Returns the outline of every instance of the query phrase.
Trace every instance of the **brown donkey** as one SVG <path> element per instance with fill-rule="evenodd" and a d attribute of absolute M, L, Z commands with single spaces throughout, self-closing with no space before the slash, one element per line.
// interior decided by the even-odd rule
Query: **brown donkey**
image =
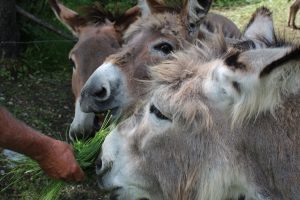
<path fill-rule="evenodd" d="M 288 26 L 293 28 L 294 29 L 299 29 L 299 27 L 297 27 L 295 22 L 297 13 L 300 8 L 300 0 L 295 0 L 295 1 L 290 7 L 290 11 L 289 15 Z"/>
<path fill-rule="evenodd" d="M 228 48 L 223 38 L 218 36 L 208 41 L 199 42 L 198 46 L 175 54 L 172 60 L 166 61 L 159 65 L 150 68 L 153 80 L 152 94 L 140 109 L 131 117 L 122 123 L 105 139 L 97 165 L 97 172 L 100 186 L 111 192 L 113 199 L 186 200 L 259 200 L 281 199 L 298 200 L 300 195 L 300 101 L 300 45 L 280 42 L 273 35 L 273 30 L 269 30 L 264 34 L 255 24 L 249 23 L 249 30 L 259 30 L 254 39 L 259 38 L 266 43 L 266 47 L 257 49 L 253 48 L 241 50 L 233 47 Z M 258 10 L 255 16 L 267 19 L 271 16 L 264 8 Z"/>
<path fill-rule="evenodd" d="M 73 63 L 72 88 L 75 98 L 75 114 L 74 119 L 70 127 L 69 136 L 72 138 L 76 137 L 79 138 L 88 137 L 99 129 L 99 118 L 92 113 L 82 113 L 79 106 L 80 96 L 80 91 L 83 86 L 92 73 L 102 64 L 106 57 L 118 51 L 121 46 L 123 33 L 131 23 L 135 21 L 140 14 L 140 11 L 138 7 L 134 7 L 125 12 L 123 15 L 115 16 L 111 13 L 103 9 L 100 5 L 96 4 L 94 6 L 85 8 L 87 13 L 86 16 L 80 16 L 79 14 L 63 5 L 56 0 L 49 0 L 50 4 L 57 17 L 64 25 L 70 29 L 74 36 L 79 39 L 69 54 L 69 58 Z"/>
<path fill-rule="evenodd" d="M 173 52 L 184 48 L 186 42 L 194 42 L 198 35 L 201 39 L 207 32 L 215 32 L 220 27 L 225 36 L 239 38 L 241 34 L 237 27 L 229 20 L 222 16 L 214 14 L 207 14 L 211 4 L 212 0 L 194 0 L 184 1 L 181 6 L 176 5 L 173 7 L 160 3 L 154 0 L 148 0 L 146 1 L 140 1 L 139 5 L 142 9 L 142 17 L 129 27 L 124 37 L 125 44 L 120 52 L 109 57 L 101 67 L 96 70 L 86 83 L 82 90 L 81 101 L 81 109 L 85 112 L 91 112 L 100 113 L 111 109 L 114 116 L 124 115 L 124 113 L 129 114 L 138 99 L 142 98 L 147 91 L 143 80 L 148 80 L 148 66 L 159 63 L 160 61 L 168 59 Z"/>

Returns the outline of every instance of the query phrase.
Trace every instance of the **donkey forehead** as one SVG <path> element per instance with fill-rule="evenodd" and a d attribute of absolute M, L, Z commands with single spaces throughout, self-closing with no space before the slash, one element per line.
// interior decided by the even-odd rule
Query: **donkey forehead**
<path fill-rule="evenodd" d="M 119 66 L 123 67 L 130 63 L 135 62 L 137 68 L 138 67 L 137 63 L 144 65 L 149 64 L 153 62 L 155 63 L 155 59 L 162 59 L 153 55 L 151 57 L 147 52 L 151 51 L 152 47 L 160 43 L 166 42 L 171 44 L 175 49 L 179 49 L 182 45 L 182 37 L 178 36 L 172 30 L 168 29 L 155 29 L 151 31 L 143 29 L 140 31 L 136 32 L 133 36 L 122 48 L 118 53 L 113 54 L 106 59 L 106 62 L 111 62 Z M 140 55 L 143 59 L 138 59 Z M 139 68 L 142 70 L 145 68 Z"/>
<path fill-rule="evenodd" d="M 95 25 L 93 24 L 85 26 L 80 28 L 79 41 L 85 41 L 85 40 L 93 37 L 96 38 L 106 37 L 117 38 L 119 37 L 117 33 L 115 28 L 114 28 L 113 24 L 109 23 L 110 24 Z"/>
<path fill-rule="evenodd" d="M 181 124 L 187 128 L 191 127 L 198 123 L 199 125 L 204 123 L 206 125 L 210 119 L 209 106 L 207 100 L 203 94 L 201 84 L 202 80 L 200 80 L 193 78 L 177 84 L 171 85 L 167 85 L 161 86 L 154 91 L 152 96 L 151 103 L 155 104 L 161 112 L 167 116 L 172 118 L 174 122 Z"/>
<path fill-rule="evenodd" d="M 132 40 L 134 36 L 138 33 L 143 32 L 151 32 L 155 31 L 155 32 L 159 31 L 163 34 L 171 34 L 177 36 L 184 33 L 183 32 L 183 22 L 179 14 L 173 13 L 164 13 L 162 14 L 152 15 L 142 18 L 138 20 L 131 26 L 129 28 L 125 33 L 124 36 L 124 41 L 128 41 Z"/>
<path fill-rule="evenodd" d="M 105 52 L 107 51 L 111 53 L 110 50 L 112 48 L 119 48 L 120 46 L 119 41 L 120 39 L 116 31 L 113 26 L 109 24 L 110 25 L 100 25 L 102 26 L 89 25 L 85 27 L 83 27 L 81 32 L 80 33 L 78 41 L 71 51 L 70 50 L 69 57 L 71 57 L 73 53 L 76 56 L 82 56 L 86 55 L 92 57 L 92 56 L 97 54 L 97 52 L 101 51 Z"/>

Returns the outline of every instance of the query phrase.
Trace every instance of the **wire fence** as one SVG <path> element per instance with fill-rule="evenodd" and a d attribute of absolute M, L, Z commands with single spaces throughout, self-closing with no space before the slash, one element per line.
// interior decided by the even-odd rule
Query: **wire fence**
<path fill-rule="evenodd" d="M 20 45 L 25 44 L 34 44 L 51 43 L 69 43 L 73 42 L 71 43 L 77 42 L 77 40 L 68 40 L 64 39 L 66 40 L 45 40 L 29 41 L 19 41 L 21 42 L 13 41 L 0 41 L 0 47 L 3 46 L 13 45 L 22 44 Z"/>

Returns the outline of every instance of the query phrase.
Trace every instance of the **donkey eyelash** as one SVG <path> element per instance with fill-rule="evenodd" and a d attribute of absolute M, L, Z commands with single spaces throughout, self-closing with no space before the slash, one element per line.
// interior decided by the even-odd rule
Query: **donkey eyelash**
<path fill-rule="evenodd" d="M 167 55 L 169 54 L 174 50 L 172 45 L 166 42 L 165 42 L 158 44 L 154 46 L 154 48 L 155 50 L 163 52 L 166 56 Z"/>
<path fill-rule="evenodd" d="M 150 109 L 150 113 L 152 113 L 158 118 L 162 120 L 167 120 L 171 121 L 168 117 L 164 116 L 153 104 L 151 104 Z"/>
<path fill-rule="evenodd" d="M 238 82 L 234 81 L 233 80 L 232 84 L 235 89 L 238 93 L 242 93 L 241 92 L 240 84 Z"/>

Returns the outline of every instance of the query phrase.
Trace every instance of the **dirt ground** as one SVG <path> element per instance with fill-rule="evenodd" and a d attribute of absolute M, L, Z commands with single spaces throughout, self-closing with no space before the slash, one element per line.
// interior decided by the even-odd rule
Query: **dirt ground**
<path fill-rule="evenodd" d="M 0 81 L 1 86 L 0 93 L 0 104 L 5 106 L 9 110 L 18 118 L 22 120 L 46 134 L 52 136 L 65 138 L 68 128 L 73 116 L 73 104 L 74 102 L 71 90 L 70 79 L 65 79 L 54 73 L 49 74 L 41 73 L 34 75 L 24 75 L 20 78 L 2 77 Z M 70 73 L 69 77 L 71 77 Z"/>

